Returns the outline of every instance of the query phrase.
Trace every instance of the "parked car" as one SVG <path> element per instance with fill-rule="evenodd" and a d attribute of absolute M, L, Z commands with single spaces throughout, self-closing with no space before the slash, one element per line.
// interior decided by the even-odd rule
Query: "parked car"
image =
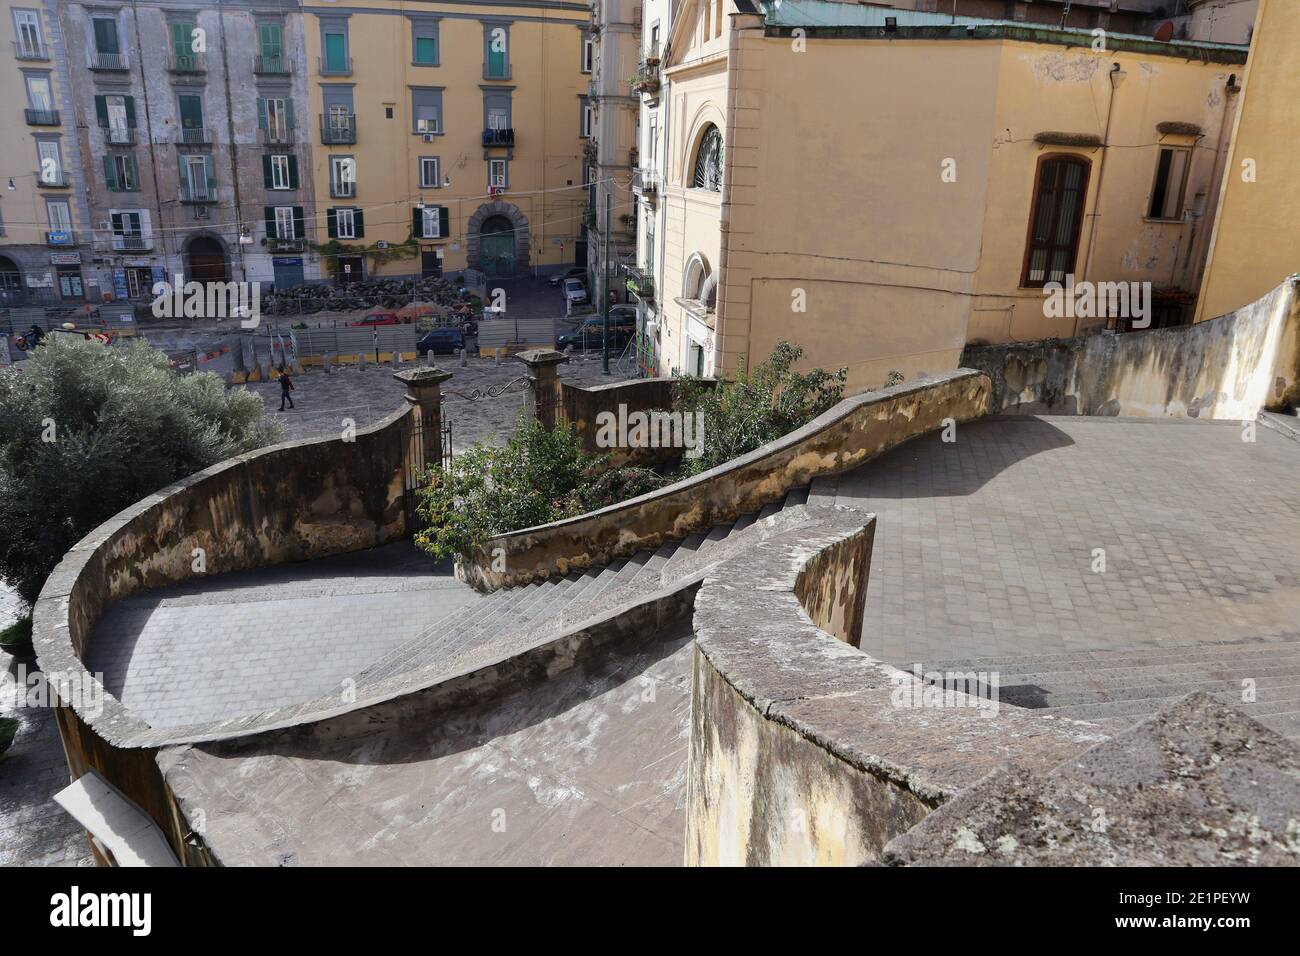
<path fill-rule="evenodd" d="M 603 349 L 603 318 L 598 315 L 588 318 L 572 331 L 558 336 L 556 340 L 556 348 L 561 351 L 594 350 Z M 611 311 L 610 318 L 610 346 L 612 350 L 620 352 L 635 335 L 636 331 L 635 316 L 617 315 Z"/>
<path fill-rule="evenodd" d="M 369 314 L 361 319 L 351 322 L 350 327 L 365 327 L 386 326 L 404 324 L 410 324 L 413 319 L 409 316 L 399 316 L 395 311 L 378 311 Z"/>
<path fill-rule="evenodd" d="M 564 296 L 567 302 L 573 305 L 581 305 L 588 303 L 588 293 L 585 284 L 581 279 L 575 278 L 568 278 L 563 281 L 563 290 Z"/>
<path fill-rule="evenodd" d="M 560 286 L 564 281 L 570 278 L 576 278 L 585 279 L 586 271 L 585 267 L 574 267 L 562 272 L 551 276 L 548 281 L 551 286 L 556 287 Z"/>
<path fill-rule="evenodd" d="M 449 354 L 465 347 L 465 335 L 460 327 L 441 327 L 433 329 L 424 335 L 417 343 L 418 354 L 422 356 L 426 355 L 431 351 L 437 354 Z"/>

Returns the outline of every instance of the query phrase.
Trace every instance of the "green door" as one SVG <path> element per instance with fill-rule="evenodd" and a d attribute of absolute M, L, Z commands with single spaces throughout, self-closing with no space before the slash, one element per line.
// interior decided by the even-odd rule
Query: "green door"
<path fill-rule="evenodd" d="M 503 216 L 494 216 L 485 221 L 480 231 L 480 263 L 483 272 L 490 276 L 509 276 L 514 274 L 516 266 L 516 245 L 513 225 L 510 220 Z"/>

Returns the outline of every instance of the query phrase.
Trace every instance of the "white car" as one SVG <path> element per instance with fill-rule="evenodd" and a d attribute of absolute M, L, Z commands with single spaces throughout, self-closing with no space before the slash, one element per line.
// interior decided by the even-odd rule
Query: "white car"
<path fill-rule="evenodd" d="M 588 295 L 586 287 L 582 280 L 577 278 L 569 278 L 564 280 L 563 287 L 564 296 L 567 302 L 571 305 L 581 305 L 588 302 Z"/>

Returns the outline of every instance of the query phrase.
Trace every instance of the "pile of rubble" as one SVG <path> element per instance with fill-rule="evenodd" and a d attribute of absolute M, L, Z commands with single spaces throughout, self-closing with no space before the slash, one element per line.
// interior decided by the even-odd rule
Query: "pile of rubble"
<path fill-rule="evenodd" d="M 397 309 L 414 301 L 452 307 L 465 301 L 467 295 L 458 284 L 442 278 L 432 277 L 419 280 L 370 280 L 338 285 L 314 284 L 264 294 L 261 299 L 261 312 L 268 315 L 312 315 L 322 312 L 345 313 L 376 308 Z"/>

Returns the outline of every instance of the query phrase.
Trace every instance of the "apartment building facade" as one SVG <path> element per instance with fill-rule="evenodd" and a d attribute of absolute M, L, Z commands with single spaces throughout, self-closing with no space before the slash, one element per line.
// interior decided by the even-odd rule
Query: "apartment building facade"
<path fill-rule="evenodd" d="M 590 49 L 588 7 L 574 2 L 485 3 L 357 1 L 344 8 L 320 2 L 305 5 L 310 115 L 316 147 L 310 173 L 319 202 L 314 226 L 320 238 L 322 276 L 345 281 L 366 276 L 427 276 L 472 269 L 496 278 L 557 269 L 578 262 L 584 204 L 583 153 Z"/>
<path fill-rule="evenodd" d="M 588 123 L 593 161 L 588 172 L 592 183 L 588 224 L 588 263 L 596 303 L 612 289 L 616 301 L 624 299 L 623 265 L 635 263 L 638 228 L 637 222 L 638 206 L 632 191 L 633 173 L 639 162 L 638 126 L 640 107 L 639 78 L 643 0 L 593 0 L 591 19 L 594 59 L 588 101 L 590 112 Z"/>
<path fill-rule="evenodd" d="M 1111 37 L 1094 49 L 1092 32 L 1007 24 L 837 3 L 755 4 L 747 0 L 686 0 L 675 17 L 663 71 L 671 96 L 667 169 L 660 199 L 666 210 L 659 348 L 661 370 L 727 375 L 764 358 L 781 338 L 804 346 L 806 366 L 848 366 L 850 389 L 880 386 L 895 370 L 907 378 L 954 369 L 967 342 L 1006 342 L 1075 335 L 1107 323 L 1107 317 L 1051 309 L 1044 288 L 1073 281 L 1151 284 L 1154 324 L 1189 320 L 1214 215 L 1213 205 L 1247 48 Z"/>
<path fill-rule="evenodd" d="M 0 50 L 0 91 L 4 104 L 4 126 L 9 132 L 0 143 L 0 307 L 20 305 L 74 305 L 86 301 L 93 275 L 89 270 L 91 250 L 84 177 L 61 26 L 52 5 L 40 1 L 4 0 L 0 18 L 5 42 Z"/>
<path fill-rule="evenodd" d="M 74 74 L 73 108 L 88 176 L 86 199 L 93 280 L 102 298 L 148 300 L 154 283 L 178 277 L 202 281 L 255 281 L 285 287 L 317 276 L 305 256 L 303 225 L 314 215 L 310 178 L 298 173 L 310 165 L 311 141 L 294 115 L 306 105 L 302 16 L 293 0 L 231 0 L 218 6 L 194 1 L 120 3 L 58 0 L 69 70 Z M 299 226 L 296 243 L 268 240 L 263 225 L 282 213 Z"/>

